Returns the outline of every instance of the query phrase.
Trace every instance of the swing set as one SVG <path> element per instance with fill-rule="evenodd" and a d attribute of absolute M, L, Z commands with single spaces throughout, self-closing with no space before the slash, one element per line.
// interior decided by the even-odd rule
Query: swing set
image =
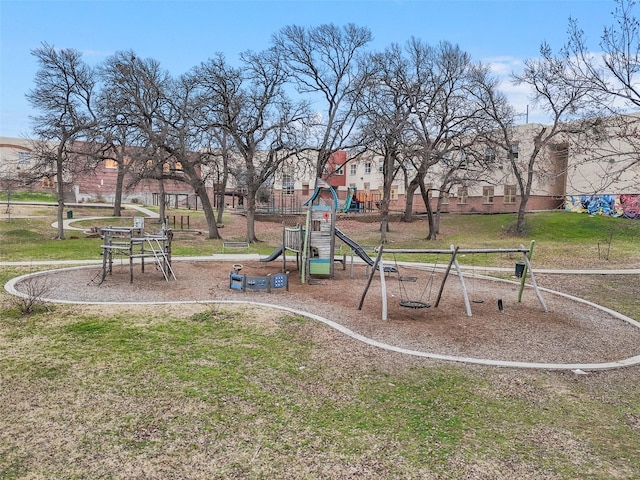
<path fill-rule="evenodd" d="M 429 308 L 431 305 L 430 301 L 431 297 L 431 292 L 433 284 L 433 280 L 438 264 L 437 259 L 426 282 L 425 282 L 421 293 L 418 298 L 413 298 L 409 291 L 414 289 L 407 288 L 407 284 L 416 284 L 419 278 L 415 276 L 406 276 L 400 274 L 400 270 L 395 253 L 393 255 L 395 268 L 398 273 L 397 277 L 401 299 L 399 303 L 401 307 L 416 309 Z M 424 298 L 425 294 L 429 294 L 425 302 Z"/>
<path fill-rule="evenodd" d="M 399 305 L 404 308 L 421 309 L 431 307 L 431 294 L 433 286 L 433 280 L 438 267 L 438 258 L 441 254 L 450 255 L 448 264 L 444 271 L 443 278 L 434 304 L 434 308 L 438 307 L 443 294 L 445 285 L 452 268 L 455 268 L 459 281 L 465 305 L 467 316 L 472 317 L 471 305 L 465 281 L 465 275 L 463 274 L 457 259 L 459 254 L 519 253 L 523 255 L 524 270 L 520 278 L 520 284 L 517 301 L 521 303 L 522 295 L 524 290 L 527 271 L 531 279 L 532 286 L 544 312 L 549 312 L 538 288 L 530 262 L 535 241 L 531 241 L 530 247 L 526 248 L 522 245 L 518 248 L 472 249 L 464 249 L 451 245 L 449 250 L 435 249 L 390 249 L 384 250 L 382 245 L 378 246 L 376 259 L 358 306 L 358 310 L 362 309 L 363 303 L 376 269 L 380 272 L 382 295 L 382 319 L 387 321 L 387 297 L 382 251 L 393 254 L 394 260 L 398 274 L 398 280 L 401 297 Z M 418 277 L 401 275 L 396 256 L 398 254 L 436 254 L 436 261 L 431 268 L 428 279 L 424 284 L 419 297 L 412 298 L 406 284 L 417 283 Z M 474 284 L 472 284 L 473 294 L 473 303 L 483 303 L 484 301 L 476 298 Z M 503 301 L 498 299 L 498 311 L 503 312 Z M 471 278 L 475 278 L 475 266 Z"/>

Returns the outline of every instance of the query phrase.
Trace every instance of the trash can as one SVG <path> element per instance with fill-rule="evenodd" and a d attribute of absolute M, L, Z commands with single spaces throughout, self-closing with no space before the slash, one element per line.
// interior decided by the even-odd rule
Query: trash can
<path fill-rule="evenodd" d="M 526 266 L 525 262 L 516 262 L 515 267 L 515 275 L 517 278 L 521 278 L 523 276 L 525 267 Z"/>
<path fill-rule="evenodd" d="M 73 212 L 72 210 L 68 210 L 67 213 L 67 219 L 73 219 Z"/>

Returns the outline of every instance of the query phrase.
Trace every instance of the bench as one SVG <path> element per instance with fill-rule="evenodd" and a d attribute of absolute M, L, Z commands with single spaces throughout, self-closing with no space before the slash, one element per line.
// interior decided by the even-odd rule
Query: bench
<path fill-rule="evenodd" d="M 248 254 L 249 246 L 249 242 L 243 241 L 225 241 L 222 245 L 222 253 L 224 254 L 226 249 L 244 249 Z"/>

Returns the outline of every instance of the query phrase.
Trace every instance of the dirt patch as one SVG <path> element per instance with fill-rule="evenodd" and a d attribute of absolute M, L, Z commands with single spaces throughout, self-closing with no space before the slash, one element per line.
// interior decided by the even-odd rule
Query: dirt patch
<path fill-rule="evenodd" d="M 177 280 L 165 281 L 160 270 L 148 265 L 144 273 L 136 266 L 133 283 L 129 282 L 129 263 L 114 266 L 113 273 L 101 282 L 100 267 L 61 270 L 48 273 L 48 298 L 60 301 L 99 302 L 204 302 L 228 300 L 267 303 L 300 310 L 324 317 L 371 339 L 402 348 L 450 356 L 461 356 L 494 360 L 551 363 L 595 363 L 616 361 L 639 354 L 640 329 L 588 304 L 576 302 L 547 292 L 542 293 L 547 313 L 531 288 L 526 289 L 521 303 L 517 301 L 518 285 L 515 281 L 494 281 L 468 278 L 465 283 L 471 302 L 472 317 L 467 316 L 460 283 L 455 275 L 447 279 L 439 306 L 435 308 L 436 299 L 443 279 L 443 273 L 402 267 L 402 276 L 415 276 L 415 282 L 400 282 L 396 273 L 385 278 L 388 294 L 388 321 L 382 321 L 381 280 L 376 273 L 367 292 L 361 311 L 357 308 L 366 286 L 369 271 L 362 265 L 336 265 L 334 278 L 317 278 L 303 285 L 296 270 L 289 274 L 289 290 L 278 289 L 269 294 L 265 290 L 240 292 L 229 288 L 229 275 L 233 268 L 232 262 L 197 261 L 172 263 Z M 243 262 L 242 274 L 263 277 L 281 272 L 282 262 Z M 571 277 L 539 277 L 538 284 L 561 290 L 562 285 L 576 285 Z M 430 303 L 430 308 L 412 309 L 399 306 L 402 299 Z M 23 281 L 15 286 L 19 291 L 25 286 Z"/>

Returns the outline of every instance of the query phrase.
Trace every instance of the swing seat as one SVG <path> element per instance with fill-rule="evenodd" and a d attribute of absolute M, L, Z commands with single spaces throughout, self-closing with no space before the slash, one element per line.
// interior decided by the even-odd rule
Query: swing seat
<path fill-rule="evenodd" d="M 413 276 L 399 276 L 398 279 L 401 282 L 415 282 L 417 281 L 417 277 Z"/>
<path fill-rule="evenodd" d="M 407 308 L 416 309 L 428 308 L 431 306 L 430 303 L 420 301 L 410 300 L 403 300 L 399 302 L 399 306 Z"/>

